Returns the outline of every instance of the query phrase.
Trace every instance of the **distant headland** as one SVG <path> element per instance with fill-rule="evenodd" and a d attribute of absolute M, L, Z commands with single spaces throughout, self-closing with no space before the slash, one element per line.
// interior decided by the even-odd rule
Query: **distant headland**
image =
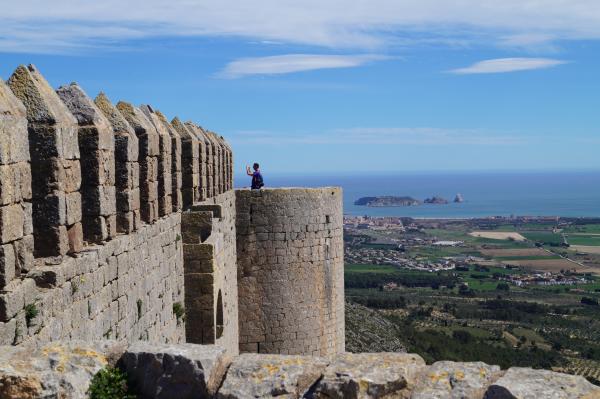
<path fill-rule="evenodd" d="M 422 202 L 418 200 L 408 196 L 379 196 L 377 197 L 364 197 L 360 198 L 354 202 L 355 205 L 373 207 L 391 207 L 408 206 L 412 206 L 421 205 Z"/>
<path fill-rule="evenodd" d="M 371 197 L 362 197 L 355 201 L 353 205 L 372 207 L 394 207 L 417 206 L 424 204 L 442 205 L 450 203 L 449 201 L 439 196 L 433 196 L 422 201 L 409 196 L 373 196 Z M 464 201 L 462 194 L 458 194 L 454 200 L 455 203 L 460 203 Z"/>

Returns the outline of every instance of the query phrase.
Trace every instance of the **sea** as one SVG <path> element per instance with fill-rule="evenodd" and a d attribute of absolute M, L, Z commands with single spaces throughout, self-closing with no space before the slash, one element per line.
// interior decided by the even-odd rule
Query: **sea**
<path fill-rule="evenodd" d="M 344 215 L 397 216 L 420 218 L 473 218 L 497 216 L 551 216 L 574 217 L 600 217 L 600 171 L 522 172 L 437 173 L 432 172 L 424 173 L 370 174 L 362 173 L 342 175 L 271 175 L 263 172 L 266 187 L 307 187 L 342 186 L 344 193 Z M 424 204 L 419 206 L 378 208 L 354 205 L 354 201 L 361 197 L 386 195 L 397 196 L 410 196 L 421 201 L 432 196 L 440 196 L 451 202 L 445 205 Z M 236 176 L 236 186 L 242 187 L 250 185 L 248 176 Z M 460 193 L 464 199 L 464 203 L 452 203 L 453 199 Z"/>

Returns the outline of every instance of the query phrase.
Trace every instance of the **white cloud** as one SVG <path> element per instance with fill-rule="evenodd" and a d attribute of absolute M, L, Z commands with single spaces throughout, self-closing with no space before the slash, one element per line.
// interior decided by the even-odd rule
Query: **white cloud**
<path fill-rule="evenodd" d="M 217 76 L 229 79 L 238 78 L 249 75 L 283 74 L 303 71 L 307 71 L 320 69 L 343 68 L 356 67 L 372 61 L 387 59 L 388 57 L 381 55 L 327 55 L 305 54 L 290 54 L 284 55 L 253 58 L 242 58 L 229 63 Z"/>
<path fill-rule="evenodd" d="M 461 74 L 480 74 L 501 73 L 548 68 L 567 63 L 567 61 L 554 59 L 542 58 L 503 58 L 499 59 L 492 59 L 478 62 L 468 67 L 451 70 L 450 73 Z"/>
<path fill-rule="evenodd" d="M 600 39 L 600 3 L 596 0 L 371 0 L 223 0 L 217 1 L 195 0 L 105 0 L 99 1 L 65 0 L 8 0 L 3 2 L 0 18 L 0 37 L 7 46 L 0 45 L 0 50 L 15 50 L 15 43 L 20 43 L 22 52 L 27 46 L 32 51 L 65 51 L 71 48 L 118 42 L 139 37 L 178 36 L 226 36 L 289 43 L 296 43 L 339 48 L 372 49 L 397 43 L 420 43 L 423 39 L 432 43 L 457 42 L 497 44 L 537 45 L 549 40 Z"/>
<path fill-rule="evenodd" d="M 368 127 L 358 127 L 329 130 L 322 132 L 284 132 L 286 133 L 262 130 L 242 131 L 227 135 L 229 140 L 237 144 L 288 145 L 338 144 L 371 145 L 408 145 L 441 146 L 457 145 L 480 146 L 518 145 L 526 144 L 526 140 L 521 137 L 514 135 L 497 134 L 476 129 L 450 129 L 419 127 L 414 128 L 406 127 L 386 127 L 382 128 Z"/>

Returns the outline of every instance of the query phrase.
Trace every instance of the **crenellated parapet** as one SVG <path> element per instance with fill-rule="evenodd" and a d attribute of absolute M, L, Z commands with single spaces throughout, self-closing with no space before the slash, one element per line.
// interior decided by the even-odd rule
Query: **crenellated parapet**
<path fill-rule="evenodd" d="M 176 117 L 171 124 L 162 113 L 147 105 L 135 106 L 124 101 L 114 104 L 101 92 L 93 101 L 76 82 L 62 86 L 55 91 L 34 66 L 19 66 L 6 84 L 0 80 L 0 344 L 19 344 L 27 342 L 75 338 L 88 340 L 104 338 L 143 339 L 166 342 L 181 342 L 185 339 L 184 306 L 184 269 L 181 222 L 181 213 L 221 193 L 233 184 L 225 181 L 225 151 L 216 159 L 212 154 L 227 146 L 192 123 L 182 124 Z M 210 177 L 211 182 L 223 182 L 207 191 L 208 173 L 221 173 Z M 233 222 L 227 224 L 229 238 L 234 237 Z M 211 159 L 206 158 L 208 144 L 211 148 Z"/>
<path fill-rule="evenodd" d="M 60 98 L 77 120 L 78 124 L 78 138 L 80 153 L 82 216 L 84 240 L 94 243 L 110 240 L 116 236 L 116 202 L 115 179 L 115 141 L 111 124 L 96 105 L 76 83 L 65 86 L 61 86 L 57 91 Z"/>
<path fill-rule="evenodd" d="M 139 142 L 134 130 L 124 117 L 110 101 L 104 93 L 100 93 L 95 99 L 95 103 L 110 123 L 114 137 L 115 159 L 115 175 L 117 222 L 117 232 L 122 233 L 129 233 L 139 229 L 141 221 L 140 212 L 140 170 L 138 161 L 139 149 Z"/>
<path fill-rule="evenodd" d="M 181 139 L 182 195 L 182 199 L 183 207 L 189 207 L 194 203 L 201 200 L 200 191 L 200 164 L 202 161 L 200 157 L 200 145 L 197 135 L 178 119 L 178 118 L 174 118 L 171 123 L 174 129 L 178 132 Z"/>
<path fill-rule="evenodd" d="M 4 289 L 7 284 L 31 268 L 33 260 L 32 189 L 31 183 L 30 158 L 27 126 L 26 109 L 4 82 L 0 80 L 0 183 L 0 250 L 0 290 Z"/>

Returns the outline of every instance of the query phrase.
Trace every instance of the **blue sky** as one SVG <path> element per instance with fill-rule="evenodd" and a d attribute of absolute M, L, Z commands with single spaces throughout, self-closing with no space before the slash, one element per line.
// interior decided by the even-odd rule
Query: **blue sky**
<path fill-rule="evenodd" d="M 600 3 L 589 0 L 506 0 L 502 2 L 487 0 L 359 0 L 351 1 L 227 0 L 212 2 L 187 0 L 167 1 L 101 1 L 54 0 L 50 10 L 45 0 L 7 0 L 0 18 L 0 78 L 7 79 L 18 64 L 35 63 L 54 87 L 76 81 L 93 97 L 102 90 L 115 102 L 149 103 L 169 115 L 192 120 L 225 136 L 234 146 L 237 168 L 257 160 L 268 173 L 402 172 L 436 170 L 545 170 L 600 169 Z"/>

